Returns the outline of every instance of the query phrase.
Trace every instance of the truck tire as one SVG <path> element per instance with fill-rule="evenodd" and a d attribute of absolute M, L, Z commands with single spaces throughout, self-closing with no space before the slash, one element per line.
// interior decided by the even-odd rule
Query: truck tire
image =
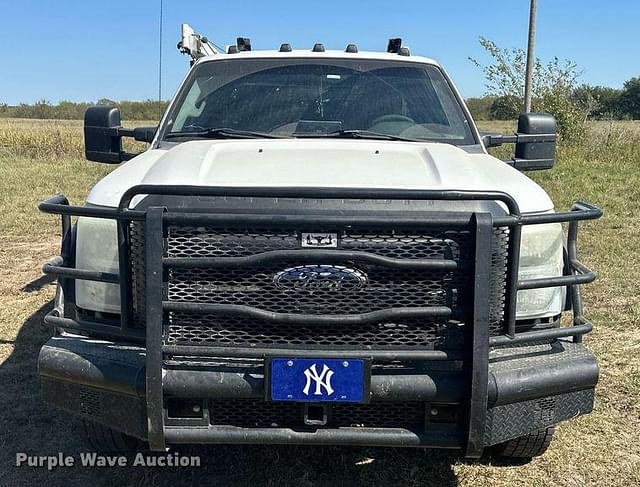
<path fill-rule="evenodd" d="M 97 452 L 134 452 L 140 450 L 144 445 L 142 441 L 101 424 L 83 419 L 82 421 L 86 437 L 91 447 Z"/>
<path fill-rule="evenodd" d="M 529 459 L 543 454 L 549 446 L 552 440 L 555 431 L 555 427 L 548 427 L 548 428 L 501 443 L 493 447 L 493 455 L 498 458 L 507 460 L 510 459 Z"/>

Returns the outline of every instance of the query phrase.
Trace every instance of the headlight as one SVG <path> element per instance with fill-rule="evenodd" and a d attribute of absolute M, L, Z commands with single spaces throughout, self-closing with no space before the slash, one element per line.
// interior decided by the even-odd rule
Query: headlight
<path fill-rule="evenodd" d="M 525 225 L 522 229 L 519 271 L 519 280 L 561 276 L 563 272 L 563 238 L 562 227 L 560 223 L 532 225 Z M 552 288 L 534 289 L 519 291 L 517 300 L 516 315 L 517 319 L 543 318 L 558 315 L 562 312 L 565 296 L 565 287 L 553 287 Z"/>
<path fill-rule="evenodd" d="M 76 268 L 113 273 L 119 273 L 117 241 L 117 225 L 115 220 L 83 217 L 78 219 L 77 226 L 76 255 Z M 99 312 L 120 313 L 120 286 L 116 284 L 81 280 L 76 280 L 76 305 L 81 308 Z"/>

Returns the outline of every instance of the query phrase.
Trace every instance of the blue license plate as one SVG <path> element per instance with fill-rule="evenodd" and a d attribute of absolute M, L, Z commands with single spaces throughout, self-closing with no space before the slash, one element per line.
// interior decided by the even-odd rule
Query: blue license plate
<path fill-rule="evenodd" d="M 347 402 L 364 402 L 365 366 L 364 360 L 358 359 L 320 359 L 272 358 L 271 363 L 271 374 L 270 395 L 272 401 L 294 401 L 315 402 L 324 401 Z"/>

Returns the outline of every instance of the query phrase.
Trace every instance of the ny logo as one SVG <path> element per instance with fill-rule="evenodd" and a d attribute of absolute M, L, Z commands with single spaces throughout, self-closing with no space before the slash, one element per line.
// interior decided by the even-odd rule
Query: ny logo
<path fill-rule="evenodd" d="M 303 390 L 304 395 L 309 395 L 309 391 L 313 380 L 315 383 L 315 390 L 314 395 L 322 395 L 321 387 L 325 389 L 327 395 L 331 395 L 334 391 L 331 385 L 331 379 L 334 373 L 326 364 L 323 364 L 322 372 L 318 374 L 315 363 L 304 371 L 304 375 L 306 376 L 306 384 Z"/>

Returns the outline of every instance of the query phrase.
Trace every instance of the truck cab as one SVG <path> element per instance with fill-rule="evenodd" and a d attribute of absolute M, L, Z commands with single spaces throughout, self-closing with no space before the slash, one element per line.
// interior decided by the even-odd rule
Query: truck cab
<path fill-rule="evenodd" d="M 481 135 L 454 85 L 438 62 L 412 54 L 399 39 L 391 39 L 386 52 L 361 52 L 354 43 L 337 52 L 320 45 L 298 51 L 285 44 L 272 51 L 255 51 L 244 37 L 222 51 L 187 27 L 179 47 L 193 58 L 190 70 L 157 128 L 123 129 L 116 107 L 91 107 L 84 118 L 87 159 L 121 165 L 92 188 L 85 206 L 73 206 L 60 194 L 41 203 L 40 210 L 62 216 L 62 253 L 43 268 L 58 277 L 55 309 L 44 318 L 54 331 L 38 358 L 44 400 L 82 418 L 92 439 L 108 450 L 147 446 L 156 451 L 180 443 L 336 444 L 449 448 L 477 458 L 487 449 L 500 456 L 529 458 L 545 451 L 557 423 L 591 411 L 599 371 L 594 357 L 581 342 L 593 325 L 584 317 L 579 285 L 593 281 L 595 274 L 577 259 L 578 221 L 599 218 L 601 210 L 581 201 L 566 212 L 556 212 L 548 194 L 523 171 L 552 168 L 555 154 L 555 121 L 547 114 L 521 114 L 514 135 Z M 489 154 L 488 147 L 515 143 L 514 157 L 504 162 Z M 122 149 L 123 136 L 150 143 L 146 151 L 134 155 Z"/>

